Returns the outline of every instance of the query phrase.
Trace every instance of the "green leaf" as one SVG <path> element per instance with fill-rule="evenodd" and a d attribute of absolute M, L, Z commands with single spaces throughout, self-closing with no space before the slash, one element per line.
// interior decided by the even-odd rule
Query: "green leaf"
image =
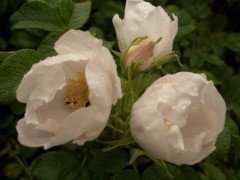
<path fill-rule="evenodd" d="M 28 2 L 39 1 L 43 2 L 49 5 L 54 8 L 57 8 L 59 3 L 59 0 L 28 0 Z"/>
<path fill-rule="evenodd" d="M 141 180 L 141 177 L 140 176 L 136 171 L 132 170 L 124 170 L 114 175 L 111 179 L 112 180 Z"/>
<path fill-rule="evenodd" d="M 108 144 L 111 145 L 103 149 L 104 152 L 110 151 L 117 148 L 122 146 L 126 146 L 132 144 L 134 144 L 134 141 L 131 134 L 129 130 L 120 138 L 122 139 L 109 141 L 104 142 Z"/>
<path fill-rule="evenodd" d="M 95 37 L 99 39 L 103 39 L 104 37 L 103 31 L 99 28 L 95 27 L 91 27 L 89 30 L 91 34 Z"/>
<path fill-rule="evenodd" d="M 211 11 L 210 7 L 208 6 L 208 2 L 206 1 L 197 1 L 197 0 L 191 3 L 185 0 L 182 0 L 180 1 L 184 9 L 193 17 L 199 19 L 203 19 L 210 15 Z"/>
<path fill-rule="evenodd" d="M 0 50 L 5 50 L 7 47 L 7 43 L 5 41 L 1 36 L 0 39 Z"/>
<path fill-rule="evenodd" d="M 59 10 L 62 18 L 66 24 L 71 20 L 71 18 L 75 4 L 72 0 L 59 0 Z"/>
<path fill-rule="evenodd" d="M 227 154 L 229 150 L 231 143 L 231 132 L 229 128 L 229 124 L 227 123 L 225 123 L 225 126 L 223 130 L 219 135 L 216 143 L 216 149 L 212 155 L 211 155 L 213 158 L 220 159 L 220 160 L 224 158 Z"/>
<path fill-rule="evenodd" d="M 0 17 L 7 9 L 7 0 L 1 0 L 0 3 Z"/>
<path fill-rule="evenodd" d="M 11 124 L 14 119 L 14 117 L 11 113 L 11 115 L 4 116 L 0 116 L 0 127 L 1 129 L 6 128 Z"/>
<path fill-rule="evenodd" d="M 89 17 L 91 9 L 91 3 L 90 1 L 86 1 L 86 2 L 80 4 L 80 3 L 75 4 L 75 5 L 71 19 L 69 23 L 69 27 L 73 29 L 77 29 L 83 26 L 87 21 Z"/>
<path fill-rule="evenodd" d="M 24 74 L 30 69 L 33 64 L 38 62 L 43 58 L 41 54 L 34 50 L 23 50 L 16 52 L 3 61 L 3 62 L 0 67 L 0 83 L 1 81 L 0 88 L 0 103 L 6 103 L 15 99 L 16 94 L 16 90 Z"/>
<path fill-rule="evenodd" d="M 240 53 L 240 33 L 229 33 L 226 38 L 225 41 L 225 46 L 235 52 Z"/>
<path fill-rule="evenodd" d="M 16 47 L 33 49 L 37 47 L 39 43 L 40 43 L 39 38 L 34 37 L 34 36 L 25 30 L 17 29 L 19 30 L 14 30 L 11 35 L 10 40 L 9 39 L 10 44 Z"/>
<path fill-rule="evenodd" d="M 235 150 L 235 158 L 236 160 L 240 160 L 240 136 L 234 136 L 233 139 Z"/>
<path fill-rule="evenodd" d="M 233 110 L 235 114 L 236 115 L 239 122 L 240 122 L 240 103 L 234 103 L 233 106 Z"/>
<path fill-rule="evenodd" d="M 11 20 L 13 24 L 13 28 L 17 29 L 36 28 L 37 28 L 49 31 L 55 31 L 62 32 L 66 30 L 62 19 L 57 10 L 51 7 L 47 4 L 39 1 L 32 1 L 34 2 L 29 2 L 24 4 L 20 9 L 11 16 Z"/>
<path fill-rule="evenodd" d="M 60 34 L 56 32 L 55 32 L 48 34 L 42 41 L 42 42 L 38 48 L 38 51 L 42 53 L 45 57 L 48 57 L 53 56 L 57 54 L 54 49 L 54 45 L 56 41 L 60 38 Z"/>
<path fill-rule="evenodd" d="M 130 152 L 130 156 L 131 156 L 129 164 L 131 164 L 139 157 L 145 155 L 145 152 L 139 149 L 132 149 Z"/>
<path fill-rule="evenodd" d="M 198 53 L 191 53 L 190 60 L 190 66 L 194 68 L 199 68 L 203 66 L 205 60 L 203 58 L 202 59 Z"/>
<path fill-rule="evenodd" d="M 216 56 L 214 55 L 204 53 L 200 55 L 202 56 L 201 57 L 206 61 L 212 64 L 219 66 L 223 64 L 224 64 L 224 62 Z"/>
<path fill-rule="evenodd" d="M 91 180 L 90 177 L 90 176 L 89 172 L 87 168 L 81 168 L 79 174 L 77 176 L 77 180 Z"/>
<path fill-rule="evenodd" d="M 104 39 L 104 35 L 102 30 L 99 28 L 93 26 L 93 28 L 92 26 L 89 30 L 91 34 L 95 37 L 99 39 L 102 39 L 103 43 L 103 47 L 104 46 L 109 49 L 113 49 L 112 48 L 114 44 L 114 42 L 112 41 L 108 41 Z M 114 51 L 113 52 L 114 54 Z"/>
<path fill-rule="evenodd" d="M 46 179 L 57 180 L 74 179 L 70 177 L 72 177 L 73 173 L 77 167 L 78 163 L 77 159 L 72 155 L 68 153 L 64 152 L 58 152 L 60 151 L 56 152 L 49 152 L 41 155 L 36 158 L 33 162 L 31 166 L 32 172 L 36 177 L 38 179 Z"/>
<path fill-rule="evenodd" d="M 235 104 L 235 102 L 237 103 L 239 101 L 240 97 L 240 76 L 238 75 L 235 75 L 231 76 L 231 78 L 226 79 L 225 83 L 222 89 L 224 90 L 224 94 L 230 99 L 228 100 L 232 100 Z M 223 72 L 223 75 L 226 76 L 226 73 Z"/>
<path fill-rule="evenodd" d="M 166 167 L 158 165 L 159 164 L 153 164 L 153 165 L 147 168 L 143 173 L 142 179 L 145 180 L 160 180 L 158 179 L 164 180 L 173 179 L 174 177 L 178 179 L 183 179 L 183 176 L 181 172 L 179 167 L 170 164 L 166 164 L 165 163 Z"/>
<path fill-rule="evenodd" d="M 89 17 L 91 9 L 91 3 L 92 2 L 88 1 L 81 3 L 74 3 L 70 0 L 60 0 L 59 5 L 59 9 L 62 17 L 69 28 L 70 29 L 77 29 L 83 26 L 87 21 Z"/>
<path fill-rule="evenodd" d="M 215 77 L 215 75 L 210 72 L 204 71 L 202 72 L 205 73 L 207 77 L 208 80 L 212 80 L 213 81 L 215 85 L 220 85 L 223 83 Z"/>
<path fill-rule="evenodd" d="M 19 176 L 23 169 L 19 164 L 15 163 L 11 163 L 9 164 L 5 167 L 3 171 L 4 171 L 5 176 L 8 178 L 13 178 L 17 179 L 18 175 Z"/>
<path fill-rule="evenodd" d="M 177 37 L 176 37 L 178 40 L 185 36 L 186 35 L 190 33 L 196 29 L 196 26 L 194 20 L 188 15 L 186 11 L 182 10 L 181 11 L 175 12 L 174 12 L 179 18 L 179 29 L 177 33 Z"/>
<path fill-rule="evenodd" d="M 94 180 L 103 180 L 107 179 L 108 175 L 112 173 L 120 172 L 128 163 L 129 159 L 129 155 L 128 154 L 125 150 L 121 149 L 115 149 L 115 150 L 107 152 L 101 153 L 95 156 L 94 159 L 90 162 L 89 169 L 91 177 Z"/>
<path fill-rule="evenodd" d="M 185 178 L 186 179 L 201 180 L 201 178 L 199 174 L 195 169 L 191 168 L 191 166 L 182 166 L 181 168 L 181 172 L 182 172 Z"/>
<path fill-rule="evenodd" d="M 226 121 L 226 126 L 228 126 L 231 133 L 231 135 L 236 136 L 238 135 L 238 126 L 237 125 L 234 121 L 234 120 L 227 116 Z"/>
<path fill-rule="evenodd" d="M 217 180 L 215 179 L 220 180 L 225 180 L 227 179 L 224 173 L 217 167 L 211 164 L 209 164 L 205 163 L 204 166 L 205 172 L 206 170 L 207 178 L 208 176 L 210 180 Z"/>
<path fill-rule="evenodd" d="M 16 52 L 13 51 L 7 52 L 0 51 L 0 65 L 1 63 L 1 62 L 11 55 L 12 55 Z"/>
<path fill-rule="evenodd" d="M 13 114 L 18 115 L 23 115 L 25 111 L 25 104 L 21 103 L 17 101 L 12 101 L 14 102 L 10 102 L 9 105 L 9 106 Z"/>

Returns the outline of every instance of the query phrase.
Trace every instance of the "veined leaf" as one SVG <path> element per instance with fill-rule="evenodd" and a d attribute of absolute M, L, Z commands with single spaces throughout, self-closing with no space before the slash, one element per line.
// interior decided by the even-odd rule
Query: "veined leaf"
<path fill-rule="evenodd" d="M 29 50 L 25 49 L 27 50 L 22 50 L 15 53 L 4 60 L 0 67 L 0 103 L 6 103 L 14 99 L 16 95 L 16 90 L 24 74 L 30 69 L 33 64 L 39 62 L 42 58 L 43 60 L 43 56 L 36 51 L 34 50 Z"/>
<path fill-rule="evenodd" d="M 54 45 L 56 41 L 60 38 L 60 34 L 56 32 L 55 32 L 48 34 L 43 40 L 39 47 L 38 46 L 38 51 L 42 53 L 45 57 L 49 57 L 55 55 L 56 55 L 56 53 L 54 49 Z"/>
<path fill-rule="evenodd" d="M 129 158 L 127 152 L 121 149 L 117 149 L 115 150 L 99 154 L 90 162 L 89 168 L 91 176 L 91 179 L 96 180 L 103 180 L 107 179 L 108 175 L 108 174 L 113 173 L 120 172 L 128 163 Z"/>
<path fill-rule="evenodd" d="M 81 3 L 75 3 L 70 0 L 60 0 L 59 5 L 59 10 L 64 21 L 69 28 L 70 29 L 77 29 L 83 26 L 87 21 L 89 17 L 91 9 L 91 3 L 92 2 L 88 1 Z"/>
<path fill-rule="evenodd" d="M 50 152 L 43 154 L 35 159 L 32 164 L 32 170 L 33 174 L 38 178 L 36 179 L 45 179 L 58 180 L 63 179 L 61 180 L 68 179 L 75 179 L 72 177 L 76 175 L 75 170 L 77 166 L 78 161 L 77 160 L 74 156 L 68 153 L 64 152 L 58 152 L 60 151 L 56 152 Z"/>
<path fill-rule="evenodd" d="M 112 180 L 141 180 L 141 177 L 140 176 L 136 171 L 132 170 L 124 170 L 114 175 L 111 179 Z"/>
<path fill-rule="evenodd" d="M 56 31 L 61 32 L 65 30 L 64 23 L 59 14 L 58 11 L 47 4 L 39 1 L 32 1 L 34 2 L 29 2 L 24 4 L 20 9 L 11 16 L 11 20 L 13 24 L 13 28 L 18 29 L 33 28 L 37 28 L 49 31 Z"/>

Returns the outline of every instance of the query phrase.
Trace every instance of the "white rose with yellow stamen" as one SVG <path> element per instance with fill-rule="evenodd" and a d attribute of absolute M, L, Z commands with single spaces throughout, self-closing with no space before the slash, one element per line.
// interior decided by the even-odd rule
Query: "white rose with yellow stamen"
<path fill-rule="evenodd" d="M 71 30 L 66 33 L 56 42 L 55 47 L 58 55 L 53 57 L 48 58 L 32 66 L 31 70 L 25 75 L 17 90 L 17 98 L 20 102 L 27 103 L 26 112 L 24 118 L 17 123 L 18 138 L 21 143 L 27 146 L 36 147 L 43 146 L 45 149 L 72 141 L 82 146 L 86 142 L 96 139 L 100 134 L 106 125 L 108 120 L 112 105 L 116 103 L 118 99 L 122 97 L 120 82 L 116 69 L 116 65 L 110 53 L 106 48 L 102 46 L 102 41 L 93 37 L 89 32 L 85 32 L 78 30 Z"/>
<path fill-rule="evenodd" d="M 214 151 L 216 140 L 219 134 L 223 129 L 225 121 L 226 106 L 223 99 L 214 86 L 212 81 L 207 81 L 205 75 L 201 74 L 196 74 L 188 72 L 180 72 L 173 75 L 167 75 L 155 81 L 135 103 L 133 106 L 130 124 L 131 128 L 131 132 L 136 142 L 151 156 L 157 159 L 169 161 L 178 165 L 185 164 L 191 165 L 199 162 Z"/>

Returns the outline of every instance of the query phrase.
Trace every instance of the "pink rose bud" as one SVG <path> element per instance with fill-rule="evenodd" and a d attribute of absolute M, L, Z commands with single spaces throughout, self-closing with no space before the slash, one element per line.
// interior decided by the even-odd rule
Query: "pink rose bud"
<path fill-rule="evenodd" d="M 142 71 L 150 67 L 153 62 L 153 52 L 156 42 L 149 38 L 146 39 L 142 40 L 139 44 L 131 46 L 128 51 L 125 60 L 125 65 L 126 67 L 130 67 L 133 63 L 140 62 L 144 63 L 140 66 L 140 70 Z"/>

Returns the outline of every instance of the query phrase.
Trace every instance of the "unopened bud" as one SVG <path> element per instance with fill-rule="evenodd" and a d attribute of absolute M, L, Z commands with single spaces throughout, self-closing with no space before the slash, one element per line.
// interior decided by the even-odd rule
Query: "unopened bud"
<path fill-rule="evenodd" d="M 132 64 L 138 62 L 142 62 L 142 66 L 141 64 L 140 69 L 142 71 L 148 68 L 152 65 L 153 61 L 153 53 L 156 42 L 149 38 L 146 38 L 139 43 L 135 45 L 132 45 L 129 49 L 126 56 L 125 61 L 125 66 L 128 67 L 132 66 Z"/>

